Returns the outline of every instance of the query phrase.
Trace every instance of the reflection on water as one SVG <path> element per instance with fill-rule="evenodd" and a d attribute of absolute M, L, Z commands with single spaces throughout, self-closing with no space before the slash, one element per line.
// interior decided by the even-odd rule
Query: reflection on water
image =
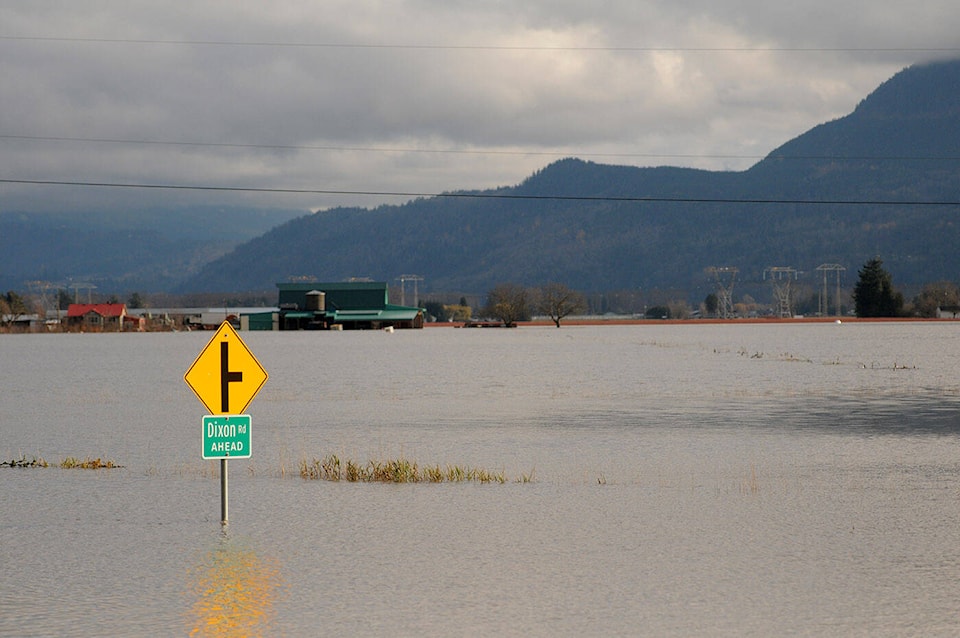
<path fill-rule="evenodd" d="M 261 556 L 252 549 L 240 545 L 225 532 L 219 538 L 218 545 L 207 553 L 202 562 L 190 571 L 190 583 L 194 601 L 189 620 L 190 635 L 202 637 L 215 636 L 268 636 L 272 634 L 270 630 L 275 611 L 274 605 L 282 584 L 280 571 L 275 561 Z"/>

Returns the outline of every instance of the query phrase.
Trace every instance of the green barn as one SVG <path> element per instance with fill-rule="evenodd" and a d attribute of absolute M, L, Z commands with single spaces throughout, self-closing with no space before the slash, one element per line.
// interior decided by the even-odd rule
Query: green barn
<path fill-rule="evenodd" d="M 357 329 L 376 330 L 390 328 L 423 328 L 424 311 L 420 308 L 389 304 L 387 283 L 383 282 L 346 282 L 328 283 L 311 282 L 307 283 L 278 283 L 279 295 L 278 330 L 322 330 L 337 329 L 348 330 Z"/>

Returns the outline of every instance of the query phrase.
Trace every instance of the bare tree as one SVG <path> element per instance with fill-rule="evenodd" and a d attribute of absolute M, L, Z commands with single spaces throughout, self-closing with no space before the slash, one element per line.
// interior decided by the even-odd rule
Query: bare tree
<path fill-rule="evenodd" d="M 941 281 L 925 284 L 913 302 L 916 313 L 922 317 L 936 317 L 938 309 L 943 308 L 960 306 L 960 288 L 954 283 L 947 281 Z"/>
<path fill-rule="evenodd" d="M 530 314 L 528 307 L 528 291 L 520 285 L 508 283 L 498 285 L 488 292 L 486 310 L 486 315 L 500 320 L 508 327 L 514 327 L 517 321 L 529 320 Z"/>
<path fill-rule="evenodd" d="M 18 321 L 23 317 L 31 312 L 28 301 L 14 291 L 8 291 L 6 294 L 0 295 L 0 322 L 4 325 L 12 324 Z"/>
<path fill-rule="evenodd" d="M 586 300 L 582 294 L 559 283 L 549 283 L 540 289 L 538 309 L 541 313 L 549 316 L 558 329 L 561 325 L 561 320 L 568 316 L 584 311 L 586 307 Z"/>

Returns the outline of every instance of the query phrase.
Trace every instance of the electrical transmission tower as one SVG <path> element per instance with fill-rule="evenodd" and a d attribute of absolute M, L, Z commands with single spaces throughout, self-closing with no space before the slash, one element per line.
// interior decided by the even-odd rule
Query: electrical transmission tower
<path fill-rule="evenodd" d="M 54 306 L 59 307 L 55 299 L 53 304 L 47 294 L 56 286 L 48 281 L 39 281 L 30 281 L 26 282 L 29 290 L 39 296 L 41 305 L 45 313 L 49 312 Z"/>
<path fill-rule="evenodd" d="M 718 316 L 723 319 L 733 318 L 733 305 L 732 300 L 733 290 L 738 270 L 736 267 L 710 267 L 706 271 L 714 277 L 717 287 L 718 309 Z"/>
<path fill-rule="evenodd" d="M 405 297 L 405 283 L 411 280 L 414 284 L 414 304 L 416 307 L 419 303 L 418 286 L 418 282 L 423 281 L 423 277 L 418 275 L 404 274 L 397 278 L 401 283 L 401 305 L 406 306 Z"/>
<path fill-rule="evenodd" d="M 97 286 L 91 283 L 80 282 L 70 283 L 68 286 L 74 290 L 74 303 L 80 303 L 79 297 L 80 295 L 80 290 L 85 289 L 87 292 L 87 302 L 88 304 L 92 302 L 91 291 L 97 288 Z"/>
<path fill-rule="evenodd" d="M 822 286 L 820 292 L 818 309 L 820 316 L 829 316 L 828 272 L 835 272 L 836 276 L 835 307 L 835 315 L 840 317 L 841 311 L 841 294 L 840 290 L 841 273 L 847 269 L 839 264 L 822 264 L 815 269 L 823 273 Z"/>
<path fill-rule="evenodd" d="M 791 283 L 798 278 L 797 270 L 791 267 L 767 267 L 763 273 L 763 279 L 769 278 L 773 285 L 774 298 L 776 305 L 776 316 L 783 318 L 787 318 L 793 316 L 791 298 Z"/>

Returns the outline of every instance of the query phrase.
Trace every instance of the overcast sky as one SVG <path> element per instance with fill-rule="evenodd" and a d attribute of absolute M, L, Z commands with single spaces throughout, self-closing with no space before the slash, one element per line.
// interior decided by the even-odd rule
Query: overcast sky
<path fill-rule="evenodd" d="M 554 160 L 573 155 L 602 163 L 743 170 L 783 143 L 818 124 L 847 114 L 874 88 L 902 68 L 928 59 L 960 56 L 960 9 L 955 0 L 846 0 L 783 2 L 744 0 L 502 0 L 329 0 L 323 1 L 197 0 L 169 3 L 128 0 L 12 0 L 0 4 L 0 179 L 335 191 L 342 194 L 241 193 L 0 184 L 0 210 L 127 208 L 163 201 L 187 204 L 240 203 L 306 209 L 405 201 L 410 198 L 359 193 L 425 193 L 513 185 Z"/>

